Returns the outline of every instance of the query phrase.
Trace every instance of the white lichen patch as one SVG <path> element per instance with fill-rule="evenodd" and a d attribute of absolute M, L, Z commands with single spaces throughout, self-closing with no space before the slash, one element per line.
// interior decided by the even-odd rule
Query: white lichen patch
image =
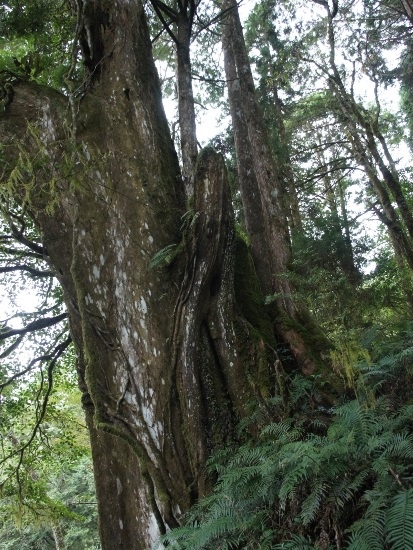
<path fill-rule="evenodd" d="M 100 268 L 96 265 L 94 265 L 92 269 L 93 275 L 96 278 L 94 279 L 99 279 L 100 277 Z"/>
<path fill-rule="evenodd" d="M 105 316 L 105 306 L 106 304 L 100 300 L 99 299 L 96 303 L 97 308 L 98 307 L 100 314 L 102 317 L 103 319 Z"/>
<path fill-rule="evenodd" d="M 115 295 L 117 298 L 121 298 L 122 297 L 124 293 L 123 292 L 122 285 L 117 284 L 115 288 Z"/>
<path fill-rule="evenodd" d="M 116 478 L 117 490 L 117 494 L 118 496 L 122 493 L 123 489 L 121 482 L 119 478 Z"/>
<path fill-rule="evenodd" d="M 125 401 L 130 405 L 132 405 L 135 407 L 137 407 L 138 406 L 137 399 L 135 395 L 129 392 L 125 392 L 124 397 Z"/>
<path fill-rule="evenodd" d="M 140 304 L 139 309 L 140 313 L 145 316 L 147 314 L 148 310 L 146 302 L 143 296 L 142 296 L 140 300 Z"/>
<path fill-rule="evenodd" d="M 50 106 L 48 105 L 44 105 L 43 108 L 43 115 L 42 119 L 43 127 L 45 131 L 45 136 L 47 141 L 55 141 L 56 139 L 56 133 L 53 122 L 50 112 Z"/>
<path fill-rule="evenodd" d="M 208 178 L 205 178 L 204 181 L 204 193 L 205 197 L 208 197 L 209 193 L 209 187 L 210 183 Z"/>
<path fill-rule="evenodd" d="M 160 536 L 160 534 L 157 522 L 154 514 L 150 513 L 149 519 L 148 532 L 150 539 L 151 544 L 155 544 L 158 539 Z M 158 546 L 158 549 L 163 548 L 163 544 L 162 546 Z"/>
<path fill-rule="evenodd" d="M 127 328 L 124 326 L 122 326 L 121 329 L 121 342 L 124 349 L 129 347 L 129 334 Z"/>
<path fill-rule="evenodd" d="M 91 159 L 91 156 L 88 149 L 87 145 L 84 142 L 83 144 L 83 151 L 85 156 L 88 161 L 92 160 Z"/>
<path fill-rule="evenodd" d="M 141 410 L 145 423 L 150 435 L 153 442 L 160 451 L 161 449 L 161 440 L 163 432 L 163 425 L 159 422 L 155 422 L 152 406 L 147 403 L 147 405 L 142 404 Z"/>

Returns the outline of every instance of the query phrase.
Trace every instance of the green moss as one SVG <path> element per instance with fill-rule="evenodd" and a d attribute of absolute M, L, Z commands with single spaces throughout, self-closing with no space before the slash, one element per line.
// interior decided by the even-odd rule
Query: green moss
<path fill-rule="evenodd" d="M 234 423 L 225 383 L 219 362 L 211 350 L 211 344 L 206 329 L 201 330 L 201 337 L 197 351 L 196 362 L 198 366 L 205 399 L 204 406 L 207 411 L 205 417 L 208 421 L 208 425 L 205 425 L 205 430 L 207 434 L 207 440 L 208 450 L 210 453 L 230 445 L 233 440 L 233 431 Z"/>
<path fill-rule="evenodd" d="M 269 397 L 271 383 L 269 369 L 269 362 L 273 360 L 273 351 L 278 347 L 273 328 L 273 321 L 270 314 L 270 309 L 264 304 L 264 296 L 261 290 L 247 243 L 238 235 L 235 241 L 235 295 L 237 307 L 248 324 L 248 328 L 240 322 L 237 330 L 239 341 L 242 347 L 242 352 L 246 359 L 247 376 L 252 386 L 264 397 Z"/>
<path fill-rule="evenodd" d="M 264 296 L 261 290 L 250 253 L 247 245 L 244 240 L 237 236 L 235 242 L 235 296 L 237 305 L 242 315 L 248 322 L 259 337 L 263 339 L 265 343 L 275 348 L 277 344 L 274 336 L 272 319 L 269 312 L 269 308 L 264 304 Z"/>

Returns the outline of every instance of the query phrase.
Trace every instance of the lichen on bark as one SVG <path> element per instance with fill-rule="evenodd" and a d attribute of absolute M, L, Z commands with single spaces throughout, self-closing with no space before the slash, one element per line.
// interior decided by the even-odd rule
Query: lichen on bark
<path fill-rule="evenodd" d="M 245 245 L 235 244 L 234 222 L 224 159 L 209 148 L 200 154 L 194 179 L 193 222 L 184 236 L 179 232 L 185 210 L 184 192 L 177 159 L 164 115 L 142 5 L 122 0 L 115 2 L 88 1 L 105 23 L 92 29 L 101 57 L 98 61 L 90 54 L 86 69 L 95 71 L 78 105 L 75 144 L 68 139 L 67 129 L 71 122 L 68 97 L 30 82 L 16 83 L 13 101 L 0 117 L 0 129 L 8 141 L 9 169 L 13 167 L 16 139 L 21 139 L 29 154 L 34 154 L 33 143 L 24 139 L 29 124 L 43 124 L 41 141 L 50 156 L 49 172 L 58 182 L 54 209 L 46 213 L 42 195 L 32 195 L 30 213 L 48 250 L 48 258 L 62 286 L 78 357 L 78 375 L 91 438 L 103 548 L 140 548 L 151 548 L 155 523 L 159 534 L 177 525 L 190 505 L 212 488 L 204 466 L 209 454 L 234 438 L 236 422 L 247 414 L 248 403 L 273 391 L 271 364 L 275 358 L 276 342 Z M 150 260 L 159 250 L 184 238 L 182 256 L 167 268 L 149 269 Z M 73 158 L 72 170 L 67 171 L 67 158 Z M 41 171 L 38 184 L 44 184 L 46 176 Z"/>

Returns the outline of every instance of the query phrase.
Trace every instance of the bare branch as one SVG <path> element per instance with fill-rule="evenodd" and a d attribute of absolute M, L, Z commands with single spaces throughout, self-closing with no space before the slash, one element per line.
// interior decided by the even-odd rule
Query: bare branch
<path fill-rule="evenodd" d="M 39 270 L 27 265 L 18 265 L 16 266 L 0 267 L 0 273 L 7 273 L 17 271 L 26 271 L 32 275 L 38 277 L 52 277 L 55 275 L 53 271 L 45 271 Z"/>
<path fill-rule="evenodd" d="M 66 312 L 59 315 L 52 317 L 39 319 L 34 321 L 30 323 L 25 327 L 21 329 L 13 329 L 0 333 L 0 341 L 8 338 L 15 335 L 21 334 L 25 334 L 29 332 L 33 332 L 55 325 L 59 323 L 68 317 Z"/>
<path fill-rule="evenodd" d="M 43 257 L 47 255 L 46 251 L 44 247 L 38 244 L 33 242 L 23 235 L 23 231 L 18 229 L 14 224 L 11 224 L 11 228 L 12 234 L 15 240 L 16 240 L 27 247 L 31 250 L 39 254 Z"/>
<path fill-rule="evenodd" d="M 154 9 L 164 28 L 172 39 L 175 44 L 178 44 L 178 40 L 174 33 L 173 32 L 170 27 L 170 22 L 167 22 L 163 15 L 163 14 L 156 2 L 151 0 L 151 3 Z M 175 18 L 171 18 L 171 22 L 175 22 Z"/>
<path fill-rule="evenodd" d="M 70 336 L 55 348 L 50 356 L 51 359 L 47 369 L 47 387 L 41 406 L 40 406 L 35 425 L 29 438 L 25 444 L 11 452 L 0 461 L 0 465 L 4 463 L 15 456 L 20 455 L 18 464 L 15 470 L 17 475 L 22 464 L 24 453 L 32 443 L 37 433 L 45 415 L 49 399 L 53 386 L 53 370 L 58 360 L 73 341 Z"/>
<path fill-rule="evenodd" d="M 3 359 L 9 355 L 20 345 L 23 340 L 26 334 L 22 334 L 16 339 L 14 343 L 9 346 L 4 352 L 0 354 L 0 359 Z M 0 389 L 2 389 L 3 385 L 1 383 L 0 385 Z"/>
<path fill-rule="evenodd" d="M 14 256 L 21 256 L 39 259 L 40 260 L 44 260 L 44 255 L 39 253 L 26 251 L 24 249 L 10 248 L 6 248 L 4 247 L 0 249 L 0 252 L 6 254 Z M 15 238 L 13 236 L 9 236 L 10 240 Z M 0 242 L 3 238 L 3 236 L 0 236 Z"/>
<path fill-rule="evenodd" d="M 56 346 L 52 352 L 41 356 L 37 357 L 31 361 L 25 369 L 16 373 L 0 385 L 0 391 L 11 384 L 19 378 L 32 371 L 35 366 L 39 363 L 52 360 L 57 352 L 61 349 L 62 346 L 65 346 L 65 350 L 71 342 L 71 337 L 68 337 L 63 343 Z M 3 354 L 0 358 L 3 358 Z"/>

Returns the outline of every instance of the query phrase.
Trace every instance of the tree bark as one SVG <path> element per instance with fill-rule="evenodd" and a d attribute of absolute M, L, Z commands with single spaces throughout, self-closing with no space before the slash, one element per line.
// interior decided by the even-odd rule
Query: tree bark
<path fill-rule="evenodd" d="M 179 524 L 181 515 L 201 496 L 212 489 L 204 467 L 207 456 L 234 437 L 234 423 L 245 415 L 248 402 L 269 394 L 271 351 L 265 344 L 273 337 L 261 318 L 258 332 L 251 313 L 244 317 L 236 304 L 234 285 L 234 237 L 232 212 L 223 159 L 209 149 L 199 156 L 195 177 L 193 211 L 186 213 L 178 163 L 165 118 L 142 5 L 128 0 L 109 2 L 90 0 L 80 35 L 86 55 L 86 77 L 83 97 L 77 103 L 75 113 L 76 142 L 67 134 L 72 117 L 67 96 L 27 81 L 14 83 L 14 99 L 0 117 L 0 127 L 7 156 L 7 172 L 3 183 L 16 201 L 26 206 L 42 235 L 50 263 L 62 285 L 78 359 L 78 375 L 91 440 L 103 549 L 150 549 L 158 535 Z M 151 258 L 172 244 L 177 254 L 169 266 L 149 269 Z M 241 295 L 244 311 L 248 311 L 249 290 Z"/>
<path fill-rule="evenodd" d="M 228 12 L 222 23 L 224 53 L 227 57 L 226 66 L 232 65 L 231 72 L 227 76 L 230 92 L 238 92 L 238 100 L 247 131 L 250 156 L 257 183 L 257 200 L 263 221 L 261 238 L 267 251 L 269 261 L 273 264 L 268 271 L 267 265 L 261 265 L 264 260 L 262 255 L 255 253 L 252 246 L 252 252 L 259 277 L 267 294 L 279 291 L 281 300 L 286 311 L 293 313 L 294 306 L 291 302 L 291 293 L 287 282 L 280 279 L 281 274 L 286 274 L 291 257 L 290 241 L 284 202 L 285 190 L 278 176 L 269 146 L 267 133 L 261 111 L 259 107 L 238 13 L 237 4 L 232 0 L 223 3 L 223 12 Z M 242 156 L 238 157 L 238 163 L 242 162 Z"/>
<path fill-rule="evenodd" d="M 269 140 L 263 117 L 257 101 L 254 84 L 236 3 L 232 0 L 225 0 L 222 5 L 223 12 L 227 14 L 222 23 L 222 39 L 230 107 L 234 132 L 241 191 L 247 228 L 251 243 L 251 252 L 262 289 L 266 295 L 274 295 L 277 307 L 275 329 L 279 337 L 288 345 L 297 364 L 305 374 L 313 373 L 322 363 L 321 358 L 329 348 L 329 344 L 308 314 L 304 306 L 297 301 L 294 288 L 288 275 L 291 259 L 291 246 L 286 211 L 285 198 L 287 187 L 281 180 L 269 146 Z M 318 342 L 311 350 L 304 337 L 311 332 L 313 343 Z"/>
<path fill-rule="evenodd" d="M 182 2 L 178 1 L 174 7 L 169 6 L 160 0 L 151 0 L 152 5 L 164 28 L 172 39 L 176 47 L 178 104 L 181 152 L 182 156 L 182 175 L 188 204 L 192 201 L 194 190 L 194 177 L 198 150 L 196 134 L 196 123 L 195 106 L 193 93 L 190 49 L 193 21 L 198 4 L 193 0 Z M 171 29 L 171 22 L 175 28 Z"/>
<path fill-rule="evenodd" d="M 178 106 L 179 112 L 180 133 L 182 157 L 182 174 L 186 191 L 188 203 L 190 201 L 194 192 L 193 181 L 198 151 L 196 133 L 196 121 L 192 83 L 192 75 L 190 55 L 190 46 L 192 22 L 192 17 L 185 12 L 181 12 L 178 16 L 177 26 L 178 26 L 177 43 L 176 47 L 177 53 Z"/>

